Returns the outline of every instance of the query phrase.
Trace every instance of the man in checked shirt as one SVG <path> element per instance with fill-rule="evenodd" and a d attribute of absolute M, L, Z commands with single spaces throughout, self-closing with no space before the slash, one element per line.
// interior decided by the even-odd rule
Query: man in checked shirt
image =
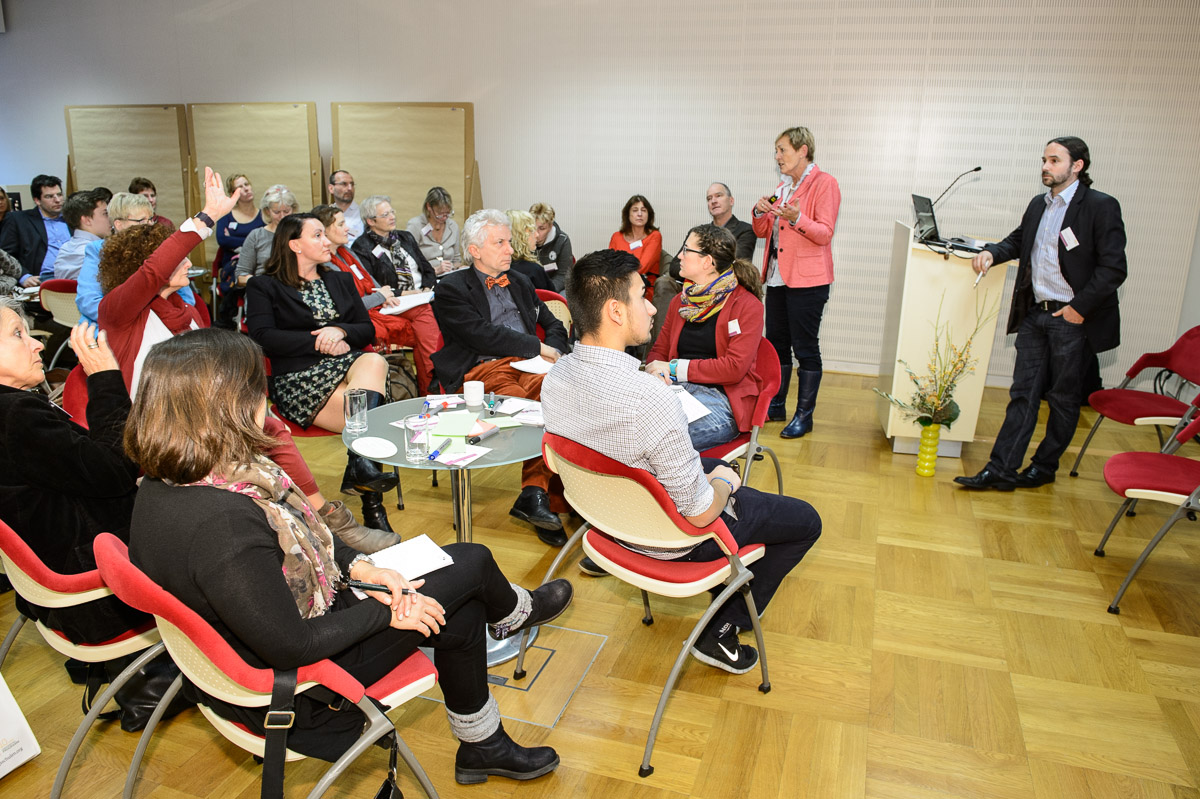
<path fill-rule="evenodd" d="M 762 614 L 782 581 L 820 537 L 821 519 L 811 505 L 799 499 L 764 493 L 743 486 L 736 472 L 717 459 L 702 459 L 690 444 L 686 417 L 674 393 L 662 379 L 639 371 L 639 362 L 624 350 L 649 342 L 655 306 L 644 299 L 637 258 L 626 252 L 604 250 L 589 254 L 575 264 L 567 285 L 570 309 L 580 341 L 571 354 L 561 357 L 543 381 L 541 398 L 547 431 L 573 440 L 625 464 L 651 472 L 665 488 L 680 513 L 697 526 L 705 526 L 720 516 L 739 545 L 765 543 L 765 556 L 748 567 L 755 575 L 750 587 L 757 608 Z M 738 641 L 738 633 L 753 626 L 741 594 L 733 596 L 716 615 L 690 651 L 700 661 L 736 674 L 746 673 L 757 665 L 758 651 Z M 710 540 L 688 550 L 643 552 L 665 560 L 708 561 L 722 556 L 717 544 Z M 604 574 L 591 562 L 580 564 L 586 574 Z"/>

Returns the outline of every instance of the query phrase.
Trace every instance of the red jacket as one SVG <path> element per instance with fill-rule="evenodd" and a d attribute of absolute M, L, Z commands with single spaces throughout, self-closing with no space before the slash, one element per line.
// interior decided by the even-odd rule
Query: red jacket
<path fill-rule="evenodd" d="M 795 223 L 791 225 L 773 213 L 753 216 L 753 228 L 756 235 L 768 241 L 762 266 L 764 283 L 770 256 L 769 242 L 772 226 L 778 229 L 778 266 L 786 286 L 795 288 L 827 285 L 833 282 L 833 264 L 831 242 L 834 233 L 841 200 L 840 190 L 836 178 L 815 166 L 787 205 L 799 208 L 800 213 Z M 781 181 L 778 188 L 785 186 Z"/>
<path fill-rule="evenodd" d="M 688 382 L 722 387 L 729 399 L 733 415 L 740 431 L 747 432 L 751 429 L 754 406 L 762 388 L 761 382 L 753 371 L 764 324 L 763 304 L 750 292 L 739 285 L 731 294 L 717 315 L 716 338 L 717 357 L 713 359 L 697 359 L 689 361 L 687 375 Z M 678 341 L 684 322 L 678 313 L 682 297 L 677 295 L 671 301 L 663 327 L 646 361 L 671 361 L 678 357 Z M 730 335 L 730 323 L 735 321 L 741 332 Z"/>

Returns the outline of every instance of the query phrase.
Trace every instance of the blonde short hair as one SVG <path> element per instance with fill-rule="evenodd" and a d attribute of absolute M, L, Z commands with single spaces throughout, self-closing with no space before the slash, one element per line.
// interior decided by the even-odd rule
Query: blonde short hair
<path fill-rule="evenodd" d="M 807 127 L 799 126 L 795 126 L 784 130 L 775 140 L 777 143 L 780 139 L 787 138 L 791 146 L 795 150 L 799 150 L 801 146 L 808 146 L 807 157 L 811 163 L 815 158 L 815 140 L 812 133 Z"/>
<path fill-rule="evenodd" d="M 555 217 L 555 210 L 551 205 L 539 202 L 534 204 L 530 207 L 529 212 L 533 217 L 537 223 L 548 223 L 553 224 Z"/>

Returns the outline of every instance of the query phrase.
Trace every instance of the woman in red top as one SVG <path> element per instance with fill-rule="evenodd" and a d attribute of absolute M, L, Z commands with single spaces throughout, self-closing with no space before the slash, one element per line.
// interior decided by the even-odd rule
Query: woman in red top
<path fill-rule="evenodd" d="M 683 290 L 671 301 L 663 327 L 647 358 L 646 372 L 682 387 L 709 409 L 710 413 L 690 423 L 687 429 L 695 449 L 700 452 L 726 442 L 751 429 L 754 406 L 763 386 L 753 370 L 763 330 L 762 291 L 756 268 L 747 260 L 736 260 L 736 239 L 727 229 L 710 223 L 691 229 L 679 254 Z"/>
<path fill-rule="evenodd" d="M 111 237 L 101 252 L 99 279 L 105 294 L 99 305 L 99 323 L 117 360 L 131 397 L 135 397 L 143 361 L 153 345 L 189 330 L 210 326 L 207 315 L 181 300 L 176 292 L 187 283 L 187 272 L 192 264 L 186 255 L 213 232 L 207 223 L 228 214 L 236 201 L 223 192 L 220 176 L 205 168 L 206 202 L 202 213 L 183 222 L 174 234 L 157 225 L 135 225 Z M 327 502 L 283 422 L 269 417 L 264 429 L 280 443 L 265 454 L 285 469 L 327 523 L 347 544 L 368 554 L 399 542 L 399 537 L 390 532 L 385 511 L 368 521 L 371 529 L 358 525 L 350 511 L 340 502 Z"/>
<path fill-rule="evenodd" d="M 648 200 L 643 195 L 634 195 L 625 204 L 622 211 L 622 228 L 613 234 L 608 245 L 610 249 L 632 252 L 639 261 L 639 271 L 647 285 L 645 295 L 646 299 L 652 301 L 654 283 L 660 273 L 662 249 L 662 237 L 654 223 L 654 211 Z"/>
<path fill-rule="evenodd" d="M 428 303 L 410 309 L 400 314 L 388 314 L 383 312 L 385 308 L 400 305 L 391 287 L 379 284 L 348 247 L 349 236 L 343 213 L 334 205 L 316 206 L 312 211 L 326 226 L 326 236 L 332 246 L 331 263 L 339 269 L 352 275 L 358 292 L 374 326 L 376 337 L 375 348 L 377 352 L 386 353 L 397 347 L 413 347 L 418 391 L 422 395 L 426 393 L 432 374 L 431 355 L 442 347 L 442 337 L 431 307 Z"/>

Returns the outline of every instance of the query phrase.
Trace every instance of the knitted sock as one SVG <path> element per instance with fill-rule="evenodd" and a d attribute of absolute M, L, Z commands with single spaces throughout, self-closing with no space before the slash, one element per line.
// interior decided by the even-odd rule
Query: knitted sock
<path fill-rule="evenodd" d="M 463 743 L 476 743 L 484 740 L 496 732 L 501 722 L 498 706 L 494 698 L 489 694 L 488 699 L 480 710 L 470 714 L 458 714 L 448 709 L 446 711 L 451 729 L 456 738 Z"/>
<path fill-rule="evenodd" d="M 497 622 L 488 625 L 497 639 L 503 638 L 512 630 L 525 622 L 531 613 L 532 603 L 529 591 L 515 584 L 509 583 L 517 597 L 515 608 L 505 617 Z"/>

